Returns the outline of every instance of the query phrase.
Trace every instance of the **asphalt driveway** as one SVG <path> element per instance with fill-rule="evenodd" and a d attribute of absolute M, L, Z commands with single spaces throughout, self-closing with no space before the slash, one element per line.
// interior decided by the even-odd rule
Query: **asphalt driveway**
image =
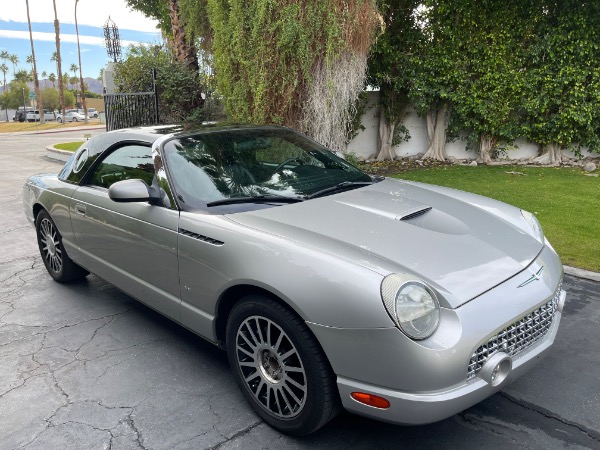
<path fill-rule="evenodd" d="M 529 448 L 533 449 L 600 448 L 600 284 L 567 276 L 564 284 L 569 296 L 554 351 L 540 366 L 504 391 L 470 409 L 440 423 L 418 427 L 402 427 L 381 423 L 344 413 L 320 431 L 307 438 L 291 438 L 274 431 L 259 420 L 247 406 L 229 372 L 226 356 L 219 350 L 137 302 L 94 275 L 75 285 L 61 285 L 52 281 L 46 272 L 38 253 L 34 231 L 23 215 L 20 196 L 23 182 L 31 173 L 59 171 L 60 165 L 44 158 L 47 143 L 80 139 L 82 131 L 45 135 L 0 135 L 0 342 L 0 449 L 81 449 L 326 448 L 461 448 Z"/>

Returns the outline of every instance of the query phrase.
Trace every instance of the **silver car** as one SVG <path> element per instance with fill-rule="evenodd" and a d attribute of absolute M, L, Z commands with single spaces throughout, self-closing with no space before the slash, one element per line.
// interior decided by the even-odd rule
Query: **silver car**
<path fill-rule="evenodd" d="M 56 115 L 56 119 L 59 123 L 66 122 L 73 122 L 84 121 L 86 117 L 82 114 L 76 111 L 67 111 L 64 117 L 60 113 Z"/>
<path fill-rule="evenodd" d="M 70 282 L 93 272 L 142 302 L 227 351 L 233 374 L 247 400 L 264 421 L 285 433 L 303 435 L 320 428 L 341 409 L 397 424 L 422 424 L 444 419 L 490 396 L 536 365 L 554 343 L 565 300 L 562 264 L 533 214 L 487 198 L 431 185 L 369 176 L 313 141 L 284 127 L 222 126 L 212 124 L 189 130 L 172 126 L 122 130 L 99 135 L 84 143 L 58 174 L 43 174 L 29 178 L 22 189 L 26 216 L 35 225 L 40 252 L 49 274 L 58 282 Z"/>

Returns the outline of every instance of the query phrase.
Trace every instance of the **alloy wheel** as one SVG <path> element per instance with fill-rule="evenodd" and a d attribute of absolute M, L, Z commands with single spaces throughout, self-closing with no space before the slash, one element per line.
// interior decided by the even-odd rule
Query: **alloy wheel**
<path fill-rule="evenodd" d="M 248 318 L 242 322 L 237 331 L 236 338 L 236 360 L 242 374 L 246 386 L 260 405 L 272 415 L 280 419 L 291 419 L 301 413 L 306 402 L 307 392 L 307 377 L 298 350 L 284 330 L 270 319 L 255 315 Z"/>
<path fill-rule="evenodd" d="M 40 223 L 39 229 L 40 231 L 40 241 L 42 244 L 42 254 L 48 264 L 48 267 L 56 273 L 61 271 L 63 264 L 62 251 L 57 232 L 52 222 L 48 219 L 44 218 Z"/>

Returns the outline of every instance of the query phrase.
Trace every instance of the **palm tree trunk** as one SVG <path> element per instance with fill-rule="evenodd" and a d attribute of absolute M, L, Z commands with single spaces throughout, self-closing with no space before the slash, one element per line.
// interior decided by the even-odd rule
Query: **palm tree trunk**
<path fill-rule="evenodd" d="M 65 109 L 64 88 L 61 63 L 60 44 L 60 25 L 57 16 L 56 4 L 56 0 L 53 0 L 54 13 L 55 17 L 54 22 L 55 33 L 56 51 L 56 57 L 58 77 L 59 91 L 59 95 L 61 112 L 63 117 L 65 116 Z"/>
<path fill-rule="evenodd" d="M 85 95 L 85 88 L 83 80 L 82 71 L 81 57 L 79 37 L 78 31 L 77 12 L 77 6 L 79 0 L 75 0 L 75 20 L 77 40 L 78 54 L 79 70 L 80 86 L 82 101 L 84 112 L 85 117 L 84 121 L 86 124 L 89 122 Z"/>
<path fill-rule="evenodd" d="M 33 72 L 35 91 L 37 99 L 37 107 L 39 111 L 40 115 L 40 125 L 43 125 L 45 122 L 42 98 L 41 96 L 37 71 L 35 56 L 34 45 L 33 41 L 30 17 L 28 0 L 26 0 L 27 15 L 31 46 L 32 55 L 33 63 Z"/>
<path fill-rule="evenodd" d="M 175 52 L 175 58 L 183 63 L 191 70 L 198 72 L 199 68 L 197 53 L 195 46 L 189 43 L 194 41 L 186 38 L 184 26 L 182 24 L 179 9 L 178 0 L 167 0 L 169 15 L 171 20 L 173 40 L 172 41 Z"/>

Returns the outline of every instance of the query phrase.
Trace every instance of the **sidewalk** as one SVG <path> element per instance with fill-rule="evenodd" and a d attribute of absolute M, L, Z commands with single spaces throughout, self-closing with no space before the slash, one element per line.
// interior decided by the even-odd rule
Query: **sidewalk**
<path fill-rule="evenodd" d="M 67 132 L 71 132 L 91 130 L 95 130 L 106 129 L 105 123 L 100 125 L 92 125 L 77 127 L 73 127 L 57 129 L 46 130 L 36 131 L 28 131 L 12 132 L 0 133 L 0 135 L 16 136 L 21 135 L 30 135 L 47 134 L 51 134 Z"/>

